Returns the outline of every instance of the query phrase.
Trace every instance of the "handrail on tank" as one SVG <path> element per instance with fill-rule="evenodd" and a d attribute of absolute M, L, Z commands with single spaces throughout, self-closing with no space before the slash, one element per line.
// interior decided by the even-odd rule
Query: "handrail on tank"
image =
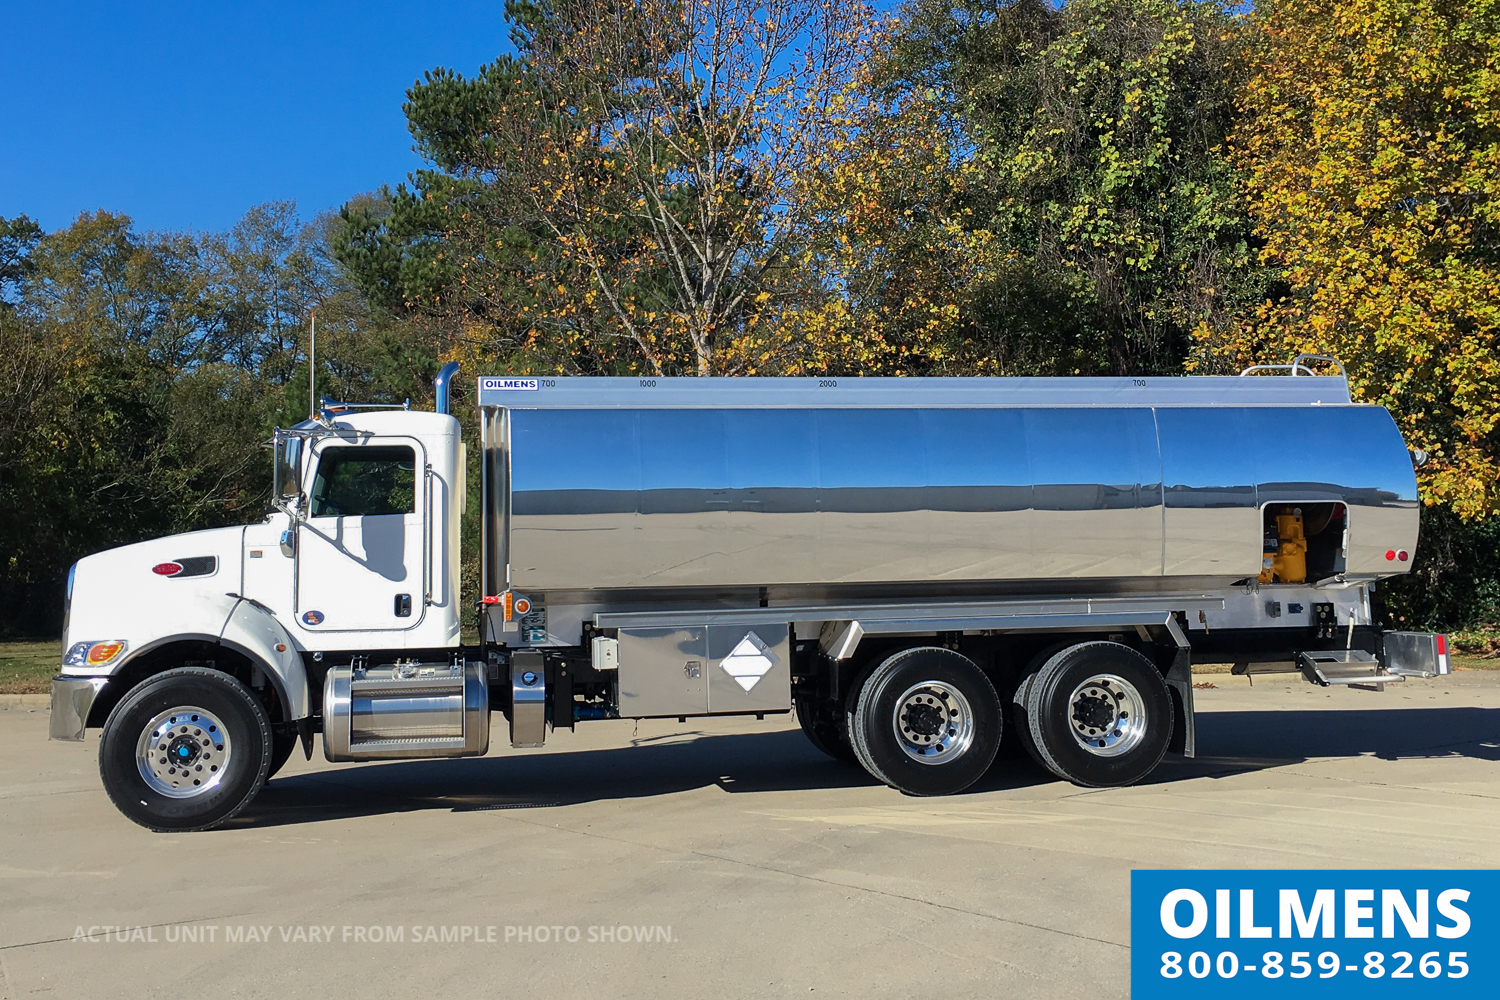
<path fill-rule="evenodd" d="M 1330 356 L 1311 354 L 1299 354 L 1291 364 L 1267 364 L 1253 365 L 1240 372 L 1240 376 L 1246 376 L 1256 372 L 1265 371 L 1289 371 L 1292 376 L 1303 375 L 1312 376 L 1316 374 L 1305 362 L 1324 362 L 1334 365 L 1338 370 L 1338 377 L 1347 378 L 1346 370 L 1339 360 Z"/>

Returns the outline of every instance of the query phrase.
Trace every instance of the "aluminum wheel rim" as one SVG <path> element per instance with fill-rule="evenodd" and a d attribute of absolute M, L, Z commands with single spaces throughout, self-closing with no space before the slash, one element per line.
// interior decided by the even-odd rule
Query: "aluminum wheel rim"
<path fill-rule="evenodd" d="M 233 750 L 229 735 L 220 719 L 204 709 L 193 706 L 179 706 L 158 714 L 143 729 L 137 743 L 137 764 L 142 778 L 154 792 L 170 798 L 187 798 L 204 794 L 218 785 L 223 778 Z"/>
<path fill-rule="evenodd" d="M 958 689 L 944 682 L 926 681 L 909 687 L 897 701 L 893 721 L 893 727 L 897 742 L 908 757 L 923 764 L 935 765 L 947 763 L 963 755 L 972 744 L 974 736 L 974 716 L 968 701 Z"/>
<path fill-rule="evenodd" d="M 1144 740 L 1147 726 L 1143 698 L 1135 686 L 1119 675 L 1104 673 L 1091 676 L 1074 689 L 1068 701 L 1068 724 L 1077 743 L 1091 754 L 1103 757 L 1112 757 L 1128 753 Z"/>

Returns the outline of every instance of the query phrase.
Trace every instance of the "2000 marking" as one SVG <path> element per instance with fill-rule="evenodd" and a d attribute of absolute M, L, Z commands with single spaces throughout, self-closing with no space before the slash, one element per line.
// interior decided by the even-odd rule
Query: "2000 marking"
<path fill-rule="evenodd" d="M 1317 955 L 1318 979 L 1330 979 L 1342 971 L 1361 972 L 1367 978 L 1416 979 L 1465 978 L 1469 971 L 1466 951 L 1449 952 L 1445 967 L 1438 951 L 1425 952 L 1418 959 L 1411 952 L 1397 951 L 1388 957 L 1381 951 L 1364 952 L 1362 963 L 1344 964 L 1339 953 L 1325 950 Z M 1185 973 L 1192 978 L 1203 979 L 1216 973 L 1219 978 L 1231 979 L 1242 972 L 1275 979 L 1285 975 L 1293 979 L 1304 979 L 1313 976 L 1312 953 L 1307 951 L 1292 952 L 1285 964 L 1283 953 L 1274 951 L 1264 952 L 1259 965 L 1241 964 L 1237 952 L 1223 950 L 1213 959 L 1204 951 L 1192 952 L 1185 961 L 1181 952 L 1169 951 L 1162 954 L 1161 976 L 1168 979 L 1178 979 Z M 1392 966 L 1388 971 L 1387 960 Z"/>

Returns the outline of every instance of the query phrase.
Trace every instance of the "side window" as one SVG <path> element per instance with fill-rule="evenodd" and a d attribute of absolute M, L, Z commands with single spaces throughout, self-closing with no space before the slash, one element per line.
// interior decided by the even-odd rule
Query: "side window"
<path fill-rule="evenodd" d="M 373 446 L 369 447 L 330 447 L 322 450 L 310 495 L 310 515 L 314 517 L 402 514 L 415 512 L 415 453 L 410 446 Z"/>

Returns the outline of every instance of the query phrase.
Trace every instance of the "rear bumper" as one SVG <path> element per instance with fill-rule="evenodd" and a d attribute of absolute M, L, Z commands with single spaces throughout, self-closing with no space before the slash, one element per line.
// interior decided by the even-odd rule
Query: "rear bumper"
<path fill-rule="evenodd" d="M 51 712 L 49 737 L 56 740 L 79 741 L 83 739 L 92 704 L 110 679 L 106 677 L 78 677 L 58 676 L 53 679 L 51 690 Z"/>

